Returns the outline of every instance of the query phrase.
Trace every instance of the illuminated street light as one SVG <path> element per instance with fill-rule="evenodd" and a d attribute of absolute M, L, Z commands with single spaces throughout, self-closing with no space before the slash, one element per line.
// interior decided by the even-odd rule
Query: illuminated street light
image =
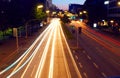
<path fill-rule="evenodd" d="M 43 8 L 43 5 L 39 5 L 38 4 L 37 9 L 39 9 Z"/>
<path fill-rule="evenodd" d="M 107 5 L 109 4 L 109 1 L 105 1 L 104 4 Z"/>
<path fill-rule="evenodd" d="M 57 13 L 56 12 L 52 12 L 53 15 Z"/>
<path fill-rule="evenodd" d="M 49 13 L 51 12 L 48 10 L 46 10 L 47 15 Z"/>
<path fill-rule="evenodd" d="M 84 11 L 82 12 L 86 14 L 87 12 L 88 11 Z"/>
<path fill-rule="evenodd" d="M 114 23 L 114 20 L 109 21 L 112 23 Z"/>
<path fill-rule="evenodd" d="M 120 2 L 119 0 L 117 4 L 120 6 Z"/>
<path fill-rule="evenodd" d="M 80 12 L 80 16 L 81 15 L 84 13 Z"/>

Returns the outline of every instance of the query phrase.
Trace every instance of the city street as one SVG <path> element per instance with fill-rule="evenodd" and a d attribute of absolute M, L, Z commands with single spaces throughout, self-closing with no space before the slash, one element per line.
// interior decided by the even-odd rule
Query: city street
<path fill-rule="evenodd" d="M 74 50 L 74 48 L 72 52 L 74 56 L 74 58 L 75 58 L 79 69 L 82 75 L 82 78 L 104 78 L 115 77 L 120 78 L 120 42 L 114 39 L 109 36 L 105 35 L 107 34 L 102 34 L 88 27 L 84 24 L 82 22 L 76 21 L 74 21 L 70 24 L 73 25 L 76 27 L 76 31 L 77 29 L 77 27 L 82 27 L 82 32 L 81 34 L 73 33 L 73 34 L 76 39 L 78 35 L 78 41 L 77 40 L 76 45 L 77 43 L 78 42 L 80 47 L 79 48 L 78 50 Z M 71 31 L 72 33 L 72 29 L 70 29 Z"/>
<path fill-rule="evenodd" d="M 0 0 L 0 78 L 120 78 L 120 0 L 61 0 L 4 0 Z"/>
<path fill-rule="evenodd" d="M 16 59 L 16 61 L 8 67 L 2 71 L 0 71 L 0 78 L 82 78 L 77 66 L 71 53 L 71 51 L 66 40 L 65 36 L 61 27 L 60 20 L 58 19 L 53 19 L 50 24 L 40 35 L 28 49 L 24 53 L 20 58 Z"/>

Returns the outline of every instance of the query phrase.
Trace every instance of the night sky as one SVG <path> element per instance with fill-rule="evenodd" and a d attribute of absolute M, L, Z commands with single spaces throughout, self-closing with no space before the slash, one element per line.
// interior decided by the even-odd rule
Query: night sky
<path fill-rule="evenodd" d="M 68 5 L 72 3 L 79 4 L 84 4 L 85 0 L 52 0 L 53 4 L 54 4 L 61 9 L 67 10 L 68 9 Z"/>

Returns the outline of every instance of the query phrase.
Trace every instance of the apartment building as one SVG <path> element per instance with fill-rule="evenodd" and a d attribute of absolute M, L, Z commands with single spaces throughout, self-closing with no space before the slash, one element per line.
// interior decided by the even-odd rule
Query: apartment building
<path fill-rule="evenodd" d="M 120 0 L 109 0 L 108 11 L 108 18 L 119 19 L 120 17 Z"/>

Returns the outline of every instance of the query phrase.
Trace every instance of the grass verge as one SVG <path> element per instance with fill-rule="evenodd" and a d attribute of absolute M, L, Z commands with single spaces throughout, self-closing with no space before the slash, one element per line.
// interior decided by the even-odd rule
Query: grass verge
<path fill-rule="evenodd" d="M 62 25 L 63 30 L 68 40 L 69 39 L 74 39 L 74 38 L 72 34 L 69 30 L 67 26 L 63 23 L 61 23 Z"/>

